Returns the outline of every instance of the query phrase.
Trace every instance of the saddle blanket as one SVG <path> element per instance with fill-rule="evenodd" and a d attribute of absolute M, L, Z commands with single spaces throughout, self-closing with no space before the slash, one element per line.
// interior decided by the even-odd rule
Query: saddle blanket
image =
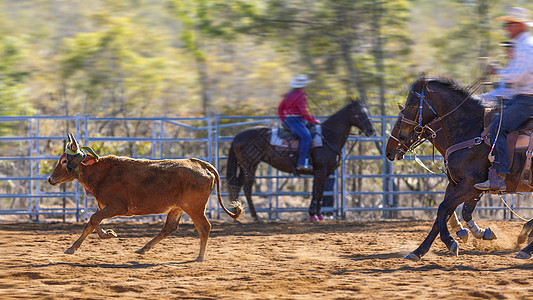
<path fill-rule="evenodd" d="M 278 128 L 272 128 L 271 131 L 271 135 L 270 144 L 277 147 L 288 148 L 297 149 L 298 149 L 300 140 L 294 140 L 288 141 L 283 139 L 279 137 L 278 132 L 279 132 Z M 317 134 L 313 137 L 312 141 L 311 148 L 320 147 L 324 146 L 323 145 L 322 135 L 321 135 L 319 130 L 317 130 Z"/>

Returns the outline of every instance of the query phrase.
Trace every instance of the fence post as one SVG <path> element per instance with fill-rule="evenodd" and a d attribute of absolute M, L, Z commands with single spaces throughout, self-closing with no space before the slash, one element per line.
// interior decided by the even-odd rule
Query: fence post
<path fill-rule="evenodd" d="M 346 219 L 346 168 L 346 156 L 345 147 L 343 147 L 341 153 L 342 167 L 341 180 L 342 184 L 341 195 L 342 202 L 341 209 L 342 214 L 341 212 L 342 219 Z"/>
<path fill-rule="evenodd" d="M 210 115 L 208 118 L 208 156 L 211 163 L 215 165 L 215 167 L 219 173 L 220 177 L 220 153 L 219 144 L 220 146 L 219 139 L 220 134 L 219 127 L 219 121 L 220 121 L 218 112 L 214 115 Z M 216 200 L 216 216 L 217 220 L 220 220 L 220 204 Z M 210 196 L 210 212 L 212 212 L 212 202 Z M 213 146 L 215 147 L 214 152 L 214 158 L 213 155 L 213 149 L 212 151 Z M 215 123 L 213 126 L 213 118 Z"/>

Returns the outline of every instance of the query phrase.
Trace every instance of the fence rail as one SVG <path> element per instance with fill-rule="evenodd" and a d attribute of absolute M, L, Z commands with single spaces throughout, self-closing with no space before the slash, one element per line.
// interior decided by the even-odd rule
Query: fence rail
<path fill-rule="evenodd" d="M 77 115 L 62 117 L 58 116 L 0 117 L 0 128 L 11 133 L 0 137 L 0 221 L 10 215 L 37 221 L 72 218 L 77 221 L 86 220 L 96 209 L 96 202 L 86 195 L 83 189 L 77 182 L 65 184 L 60 187 L 51 187 L 46 181 L 49 173 L 63 150 L 66 131 L 72 132 L 82 145 L 88 145 L 101 150 L 101 155 L 113 154 L 152 159 L 196 157 L 209 161 L 219 169 L 224 183 L 225 166 L 229 146 L 235 134 L 249 127 L 259 125 L 278 126 L 276 117 L 265 117 L 212 116 L 204 118 L 99 118 Z M 440 202 L 446 185 L 446 178 L 441 174 L 431 174 L 415 164 L 412 158 L 407 157 L 401 162 L 389 162 L 384 155 L 389 132 L 396 117 L 374 116 L 372 120 L 377 130 L 377 135 L 372 137 L 351 136 L 342 152 L 341 165 L 332 177 L 333 189 L 326 192 L 325 196 L 333 197 L 333 202 L 323 209 L 342 219 L 354 213 L 359 217 L 390 218 L 410 216 L 423 217 L 425 212 L 435 210 Z M 282 173 L 263 163 L 257 172 L 254 199 L 258 213 L 267 214 L 269 219 L 287 218 L 284 214 L 306 213 L 310 198 L 312 176 L 295 177 L 291 174 Z M 487 216 L 507 218 L 512 217 L 495 197 L 486 196 L 478 211 Z M 506 200 L 516 210 L 528 213 L 533 209 L 531 196 L 509 195 Z M 217 201 L 212 196 L 207 207 L 209 217 L 219 219 L 224 215 Z M 438 155 L 433 156 L 429 144 L 425 144 L 425 155 L 419 155 L 420 160 L 442 164 L 442 158 Z M 227 193 L 223 191 L 222 196 L 227 197 Z"/>

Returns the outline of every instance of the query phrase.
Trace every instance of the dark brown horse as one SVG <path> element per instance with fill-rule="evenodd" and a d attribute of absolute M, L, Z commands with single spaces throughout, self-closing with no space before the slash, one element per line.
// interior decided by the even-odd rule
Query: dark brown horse
<path fill-rule="evenodd" d="M 469 93 L 450 80 L 440 79 L 426 79 L 421 77 L 412 84 L 399 124 L 397 139 L 396 143 L 409 143 L 420 139 L 424 132 L 432 131 L 428 128 L 439 122 L 445 139 L 450 146 L 469 140 L 479 140 L 483 131 L 484 106 L 482 102 L 471 97 Z M 417 261 L 428 252 L 435 238 L 440 234 L 440 238 L 453 254 L 458 255 L 458 244 L 450 235 L 446 224 L 459 204 L 479 197 L 480 191 L 474 187 L 474 184 L 487 180 L 490 163 L 487 156 L 491 148 L 484 143 L 480 143 L 472 147 L 461 149 L 449 154 L 447 161 L 447 174 L 449 181 L 445 194 L 444 199 L 438 208 L 436 219 L 429 234 L 419 247 L 404 258 Z M 506 179 L 508 191 L 514 191 L 519 182 L 520 174 L 524 166 L 525 153 L 516 152 L 514 158 L 511 173 Z M 392 160 L 395 158 L 391 152 L 388 159 Z"/>
<path fill-rule="evenodd" d="M 386 145 L 385 153 L 388 159 L 392 161 L 403 159 L 405 153 L 410 152 L 419 145 L 425 141 L 430 141 L 440 154 L 444 157 L 447 150 L 450 146 L 447 141 L 441 127 L 440 122 L 435 122 L 425 130 L 418 135 L 417 140 L 413 139 L 403 142 L 400 140 L 398 135 L 402 122 L 404 106 L 399 105 L 400 111 L 397 121 L 391 131 L 390 137 Z M 480 229 L 472 218 L 472 214 L 482 195 L 481 192 L 479 197 L 469 199 L 464 203 L 462 211 L 462 217 L 467 223 L 467 228 L 471 231 L 475 238 L 487 240 L 491 240 L 496 239 L 496 236 L 490 228 Z M 459 238 L 465 242 L 468 240 L 468 230 L 464 229 L 454 211 L 449 220 L 449 224 L 452 230 L 454 230 Z"/>
<path fill-rule="evenodd" d="M 240 189 L 244 184 L 244 191 L 251 215 L 255 220 L 259 220 L 251 197 L 256 168 L 261 161 L 266 162 L 278 170 L 289 173 L 294 173 L 297 157 L 297 151 L 291 155 L 291 151 L 277 151 L 270 143 L 271 129 L 267 127 L 255 127 L 239 133 L 235 136 L 230 149 L 227 166 L 227 176 L 229 187 L 230 199 L 237 199 Z M 338 166 L 342 150 L 350 133 L 351 127 L 355 126 L 362 130 L 367 137 L 375 133 L 366 107 L 361 101 L 350 101 L 352 102 L 322 123 L 322 134 L 324 138 L 324 146 L 310 149 L 313 168 L 312 172 L 307 174 L 314 176 L 312 196 L 309 212 L 311 216 L 320 214 L 321 202 L 324 191 L 324 184 L 326 180 L 335 170 Z"/>

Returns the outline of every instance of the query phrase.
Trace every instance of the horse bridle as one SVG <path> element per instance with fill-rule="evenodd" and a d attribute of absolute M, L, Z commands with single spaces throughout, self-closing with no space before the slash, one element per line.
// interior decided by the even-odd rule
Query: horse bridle
<path fill-rule="evenodd" d="M 412 89 L 409 91 L 419 99 L 419 107 L 418 112 L 414 119 L 415 120 L 407 119 L 403 114 L 403 110 L 399 115 L 399 120 L 400 124 L 398 132 L 398 136 L 401 132 L 403 122 L 413 126 L 413 131 L 417 136 L 417 140 L 413 142 L 410 146 L 407 146 L 400 138 L 393 135 L 392 131 L 389 137 L 398 142 L 398 144 L 396 149 L 400 151 L 404 154 L 412 151 L 421 144 L 428 138 L 432 139 L 436 138 L 436 133 L 443 128 L 442 127 L 436 130 L 431 127 L 438 123 L 443 119 L 451 114 L 466 102 L 475 91 L 477 88 L 472 89 L 461 103 L 445 114 L 439 117 L 433 108 L 426 99 L 424 92 L 427 87 L 428 81 L 426 80 L 420 94 Z M 424 102 L 429 107 L 435 117 L 423 125 L 422 123 Z M 426 138 L 424 133 L 429 134 Z"/>
<path fill-rule="evenodd" d="M 437 132 L 443 128 L 433 130 L 432 125 L 436 124 L 435 120 L 442 118 L 434 118 L 424 125 L 422 124 L 423 114 L 423 107 L 425 102 L 433 113 L 435 117 L 438 115 L 437 114 L 431 105 L 427 101 L 424 92 L 426 85 L 422 89 L 421 94 L 411 89 L 410 93 L 416 95 L 419 99 L 419 107 L 418 112 L 414 119 L 415 120 L 407 119 L 404 115 L 402 110 L 399 114 L 398 117 L 400 123 L 398 131 L 396 137 L 392 131 L 389 137 L 398 142 L 397 148 L 395 148 L 403 153 L 411 152 L 422 143 L 429 138 L 432 139 L 436 138 Z M 417 135 L 417 140 L 412 143 L 409 146 L 400 139 L 399 135 L 402 130 L 402 124 L 404 123 L 413 126 L 413 132 Z"/>
<path fill-rule="evenodd" d="M 343 146 L 338 150 L 332 145 L 323 137 L 323 140 L 326 144 L 332 151 L 336 153 L 337 157 L 337 163 L 339 163 L 342 157 L 342 150 Z M 356 110 L 356 102 L 358 102 L 352 100 L 350 106 L 351 111 L 355 117 L 355 118 L 359 119 L 360 117 Z M 353 149 L 356 143 L 357 143 L 357 139 L 356 142 L 355 142 L 347 153 L 350 153 Z M 325 127 L 322 123 L 321 127 L 331 130 L 333 129 L 326 127 Z M 361 103 L 357 103 L 358 104 L 362 106 L 366 106 L 365 105 Z M 366 120 L 371 124 L 372 124 L 370 120 Z"/>

